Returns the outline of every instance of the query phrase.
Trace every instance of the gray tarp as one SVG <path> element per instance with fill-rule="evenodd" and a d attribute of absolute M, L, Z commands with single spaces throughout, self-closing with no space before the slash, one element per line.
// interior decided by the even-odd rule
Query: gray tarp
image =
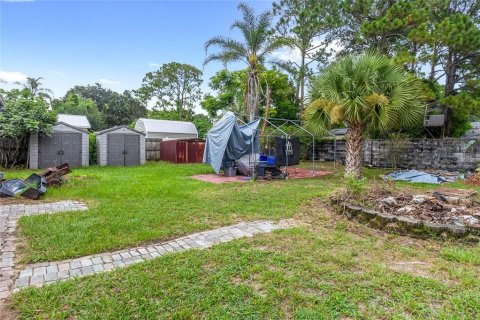
<path fill-rule="evenodd" d="M 217 122 L 207 134 L 203 162 L 210 164 L 216 173 L 219 173 L 225 162 L 234 161 L 239 159 L 243 156 L 252 152 L 252 142 L 253 144 L 253 153 L 259 152 L 258 127 L 260 123 L 260 119 L 241 126 L 237 125 L 237 120 L 235 114 L 231 112 L 226 112 L 224 116 Z"/>
<path fill-rule="evenodd" d="M 447 182 L 446 178 L 442 176 L 428 173 L 422 171 L 414 170 L 409 170 L 407 171 L 396 171 L 384 176 L 389 179 L 404 181 L 422 183 L 427 183 L 438 184 L 442 183 Z"/>

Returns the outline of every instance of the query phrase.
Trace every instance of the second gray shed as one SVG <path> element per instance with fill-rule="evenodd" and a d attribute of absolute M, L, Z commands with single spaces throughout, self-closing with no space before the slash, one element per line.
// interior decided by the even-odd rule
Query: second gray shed
<path fill-rule="evenodd" d="M 125 166 L 140 165 L 145 163 L 145 134 L 125 126 L 118 126 L 95 133 L 96 139 L 98 164 L 102 166 L 108 165 L 113 166 Z"/>
<path fill-rule="evenodd" d="M 87 131 L 69 124 L 62 122 L 57 122 L 52 128 L 52 133 L 50 136 L 36 133 L 31 135 L 29 141 L 29 165 L 30 169 L 46 168 L 58 166 L 64 163 L 69 163 L 70 167 L 89 166 L 89 135 Z"/>

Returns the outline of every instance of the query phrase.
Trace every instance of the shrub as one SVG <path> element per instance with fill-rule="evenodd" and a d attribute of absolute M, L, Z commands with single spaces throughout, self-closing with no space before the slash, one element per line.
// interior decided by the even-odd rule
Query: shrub
<path fill-rule="evenodd" d="M 97 164 L 97 151 L 96 138 L 94 134 L 90 132 L 89 137 L 89 164 L 92 165 Z"/>

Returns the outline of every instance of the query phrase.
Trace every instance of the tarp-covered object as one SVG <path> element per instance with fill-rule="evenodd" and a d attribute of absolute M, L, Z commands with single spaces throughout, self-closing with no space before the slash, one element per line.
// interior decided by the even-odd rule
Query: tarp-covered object
<path fill-rule="evenodd" d="M 258 127 L 260 123 L 260 119 L 241 126 L 237 125 L 237 118 L 233 112 L 226 112 L 224 116 L 214 125 L 207 135 L 203 162 L 210 164 L 217 174 L 225 163 L 237 160 L 243 156 L 250 153 L 258 153 L 260 149 L 258 134 Z"/>
<path fill-rule="evenodd" d="M 396 171 L 392 173 L 384 176 L 388 179 L 404 181 L 422 183 L 427 183 L 438 184 L 443 183 L 449 181 L 445 177 L 438 175 L 431 174 L 426 172 L 415 170 L 410 170 L 406 171 Z"/>

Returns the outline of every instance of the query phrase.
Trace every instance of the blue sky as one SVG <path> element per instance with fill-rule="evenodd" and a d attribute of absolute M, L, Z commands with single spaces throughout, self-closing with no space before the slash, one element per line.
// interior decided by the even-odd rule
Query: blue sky
<path fill-rule="evenodd" d="M 229 29 L 232 22 L 241 16 L 236 8 L 238 1 L 134 1 L 119 0 L 87 1 L 0 0 L 0 79 L 9 80 L 21 80 L 24 76 L 43 77 L 45 86 L 53 90 L 56 97 L 63 96 L 68 89 L 77 84 L 82 85 L 102 82 L 104 86 L 120 92 L 126 89 L 134 89 L 138 88 L 145 73 L 154 70 L 161 64 L 173 61 L 190 64 L 204 70 L 204 91 L 209 78 L 223 66 L 217 62 L 202 67 L 205 56 L 204 44 L 207 39 L 218 34 L 235 38 L 240 35 Z M 259 12 L 271 7 L 271 1 L 250 1 L 249 3 Z"/>

